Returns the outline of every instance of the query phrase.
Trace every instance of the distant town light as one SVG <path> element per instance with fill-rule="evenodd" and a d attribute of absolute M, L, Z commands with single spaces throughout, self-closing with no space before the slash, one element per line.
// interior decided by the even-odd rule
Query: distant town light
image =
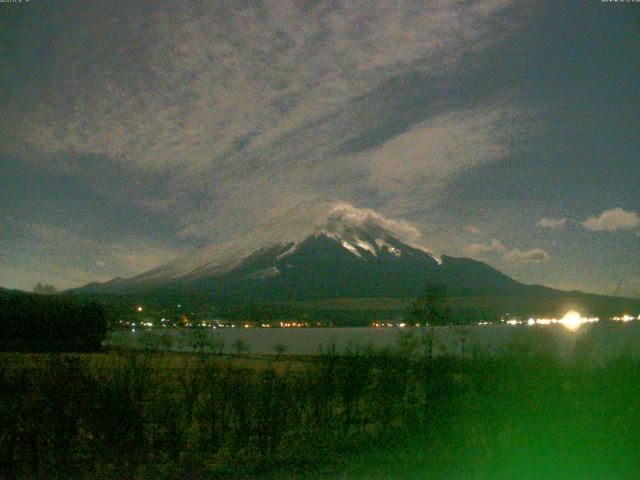
<path fill-rule="evenodd" d="M 575 330 L 580 326 L 581 322 L 581 317 L 579 313 L 575 311 L 570 311 L 562 318 L 561 323 L 567 328 L 571 330 Z"/>
<path fill-rule="evenodd" d="M 559 322 L 568 329 L 571 330 L 575 330 L 580 327 L 584 323 L 593 321 L 597 321 L 594 319 L 584 318 L 580 313 L 574 310 L 570 310 L 572 311 L 567 312 L 564 317 Z"/>
<path fill-rule="evenodd" d="M 138 306 L 137 309 L 138 312 L 142 312 L 143 311 L 143 307 L 142 306 Z"/>

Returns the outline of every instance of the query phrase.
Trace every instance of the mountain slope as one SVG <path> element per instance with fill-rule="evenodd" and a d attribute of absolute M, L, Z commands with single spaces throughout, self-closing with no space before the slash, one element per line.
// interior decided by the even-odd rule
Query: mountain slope
<path fill-rule="evenodd" d="M 137 290 L 180 285 L 204 286 L 213 279 L 220 277 L 238 279 L 243 276 L 255 280 L 263 276 L 277 276 L 282 272 L 277 266 L 285 267 L 293 261 L 306 261 L 308 266 L 327 264 L 336 261 L 351 264 L 394 258 L 400 259 L 404 254 L 413 255 L 419 252 L 430 263 L 439 264 L 442 260 L 426 247 L 416 242 L 420 236 L 419 232 L 406 223 L 389 220 L 370 210 L 357 209 L 344 202 L 319 201 L 315 202 L 304 202 L 249 234 L 225 243 L 207 246 L 135 277 L 125 280 L 116 279 L 104 284 L 91 284 L 82 288 L 86 291 L 118 291 Z M 320 249 L 315 255 L 308 250 L 315 247 Z M 338 252 L 328 246 L 338 246 Z M 303 245 L 305 254 L 299 253 Z M 262 274 L 259 265 L 266 270 Z"/>
<path fill-rule="evenodd" d="M 297 301 L 365 297 L 416 297 L 427 283 L 446 284 L 455 297 L 536 298 L 536 302 L 546 299 L 559 299 L 570 296 L 586 298 L 597 297 L 573 292 L 564 292 L 540 286 L 527 286 L 508 277 L 485 263 L 469 259 L 437 255 L 422 243 L 420 233 L 407 223 L 387 219 L 370 210 L 359 209 L 342 202 L 305 202 L 247 235 L 223 244 L 208 246 L 130 279 L 115 279 L 104 284 L 92 283 L 76 291 L 92 293 L 145 293 L 170 290 L 180 292 L 203 292 L 214 298 L 232 298 L 248 301 Z"/>

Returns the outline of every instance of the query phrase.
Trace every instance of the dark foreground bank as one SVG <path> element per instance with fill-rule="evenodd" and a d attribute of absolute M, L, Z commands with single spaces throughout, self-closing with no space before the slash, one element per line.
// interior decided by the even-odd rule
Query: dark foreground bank
<path fill-rule="evenodd" d="M 637 478 L 640 474 L 640 363 L 624 355 L 602 366 L 578 360 L 570 364 L 558 360 L 552 349 L 542 342 L 534 344 L 513 344 L 500 355 L 432 359 L 423 345 L 402 345 L 396 352 L 354 349 L 341 357 L 328 352 L 312 360 L 246 359 L 198 355 L 146 353 L 121 353 L 73 355 L 3 354 L 0 363 L 0 473 L 3 478 L 305 478 L 508 479 L 561 478 L 566 479 Z"/>

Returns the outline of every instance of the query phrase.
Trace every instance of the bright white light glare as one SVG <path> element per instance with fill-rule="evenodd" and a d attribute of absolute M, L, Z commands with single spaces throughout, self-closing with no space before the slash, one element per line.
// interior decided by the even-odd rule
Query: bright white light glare
<path fill-rule="evenodd" d="M 579 312 L 572 310 L 567 312 L 564 317 L 560 319 L 554 318 L 529 318 L 528 320 L 512 319 L 506 321 L 506 324 L 513 326 L 525 324 L 529 326 L 548 325 L 560 324 L 571 330 L 576 330 L 581 325 L 585 323 L 591 323 L 600 321 L 598 317 L 583 317 Z M 612 317 L 612 320 L 626 322 L 634 320 L 635 317 L 628 315 L 617 317 Z M 483 321 L 477 324 L 482 325 Z M 640 315 L 638 319 L 640 320 Z"/>
<path fill-rule="evenodd" d="M 567 313 L 560 321 L 565 327 L 571 330 L 575 330 L 583 323 L 581 315 L 576 311 L 572 311 L 567 312 Z"/>
<path fill-rule="evenodd" d="M 597 317 L 591 318 L 587 318 L 583 317 L 578 311 L 572 310 L 567 313 L 559 322 L 567 328 L 571 330 L 575 330 L 579 327 L 584 323 L 596 322 L 599 320 Z"/>

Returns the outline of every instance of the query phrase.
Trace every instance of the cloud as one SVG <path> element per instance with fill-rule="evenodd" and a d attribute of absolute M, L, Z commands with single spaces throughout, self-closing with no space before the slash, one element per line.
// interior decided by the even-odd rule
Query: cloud
<path fill-rule="evenodd" d="M 212 231 L 215 230 L 216 224 L 215 222 L 205 222 L 192 224 L 187 225 L 180 230 L 177 234 L 180 238 L 194 238 L 203 237 L 211 234 Z"/>
<path fill-rule="evenodd" d="M 568 220 L 567 218 L 556 219 L 544 217 L 536 223 L 536 226 L 543 228 L 547 228 L 553 230 L 559 230 L 563 229 L 566 225 Z"/>
<path fill-rule="evenodd" d="M 506 138 L 510 129 L 508 119 L 516 114 L 508 108 L 501 106 L 491 106 L 470 110 L 466 109 L 458 110 L 435 116 L 415 126 L 410 130 L 392 138 L 380 146 L 353 156 L 345 156 L 343 161 L 354 165 L 357 171 L 364 172 L 364 179 L 367 187 L 384 194 L 392 202 L 403 202 L 404 209 L 412 203 L 419 204 L 424 202 L 426 191 L 432 196 L 453 175 L 467 168 L 495 161 L 505 157 L 510 151 Z"/>
<path fill-rule="evenodd" d="M 502 254 L 502 260 L 508 263 L 518 265 L 529 263 L 548 262 L 550 257 L 547 252 L 539 248 L 523 251 L 517 248 L 510 250 L 506 247 L 497 239 L 493 239 L 488 243 L 471 243 L 463 246 L 461 250 L 463 255 L 474 258 L 479 258 L 488 253 L 498 253 Z"/>
<path fill-rule="evenodd" d="M 95 239 L 80 233 L 55 225 L 32 222 L 33 223 L 17 223 L 18 228 L 30 235 L 23 246 L 24 250 L 32 250 L 43 256 L 42 263 L 56 265 L 56 268 L 49 267 L 48 276 L 42 278 L 60 287 L 71 287 L 96 280 L 104 280 L 117 276 L 132 276 L 146 271 L 179 256 L 180 250 L 150 245 L 137 240 L 121 244 L 111 243 L 104 244 Z M 65 272 L 66 278 L 60 273 Z"/>
<path fill-rule="evenodd" d="M 465 228 L 465 231 L 470 234 L 477 234 L 481 232 L 481 230 L 477 227 L 473 225 L 470 225 Z"/>
<path fill-rule="evenodd" d="M 507 141 L 515 113 L 513 107 L 494 100 L 491 105 L 471 105 L 464 108 L 443 102 L 452 83 L 439 81 L 474 67 L 473 56 L 491 46 L 509 30 L 502 21 L 513 0 L 480 0 L 471 6 L 460 2 L 371 2 L 366 5 L 345 1 L 308 3 L 291 1 L 243 2 L 153 2 L 142 7 L 114 2 L 115 8 L 55 7 L 55 15 L 28 16 L 30 31 L 50 31 L 54 62 L 45 59 L 36 67 L 47 74 L 26 76 L 34 98 L 13 97 L 0 126 L 5 133 L 19 128 L 6 148 L 50 168 L 87 169 L 90 165 L 70 164 L 71 156 L 104 156 L 117 164 L 121 183 L 135 191 L 158 176 L 164 178 L 162 193 L 136 196 L 138 205 L 172 214 L 183 228 L 183 237 L 197 233 L 188 226 L 209 221 L 214 217 L 238 218 L 241 213 L 258 214 L 287 202 L 290 206 L 309 194 L 356 200 L 365 194 L 398 211 L 434 197 L 436 188 L 462 169 L 497 160 L 510 151 Z M 18 44 L 16 71 L 32 69 L 39 45 L 29 37 Z M 39 84 L 39 78 L 56 78 L 55 85 Z M 91 34 L 76 26 L 91 21 Z M 407 107 L 417 102 L 424 102 L 420 110 Z"/>
<path fill-rule="evenodd" d="M 491 245 L 494 251 L 498 252 L 502 252 L 506 250 L 506 247 L 498 240 L 494 239 L 491 241 Z"/>
<path fill-rule="evenodd" d="M 77 6 L 68 12 L 70 20 L 93 17 L 94 42 L 85 42 L 86 31 L 72 27 L 54 34 L 57 47 L 55 54 L 60 93 L 76 86 L 78 94 L 69 111 L 58 111 L 64 104 L 47 101 L 47 109 L 25 119 L 35 128 L 28 139 L 40 149 L 104 154 L 146 167 L 165 170 L 180 166 L 194 174 L 213 164 L 229 166 L 242 162 L 241 151 L 260 153 L 278 144 L 288 134 L 307 131 L 309 124 L 336 115 L 336 111 L 409 68 L 431 74 L 463 68 L 466 56 L 491 44 L 492 23 L 512 1 L 481 0 L 473 8 L 454 2 L 398 2 L 391 5 L 375 2 L 365 7 L 346 1 L 303 6 L 294 2 L 268 2 L 254 6 L 224 1 L 202 6 L 168 2 L 166 6 L 147 5 L 144 13 L 135 7 L 120 5 L 106 15 Z M 96 48 L 108 52 L 103 62 L 94 61 Z M 132 51 L 139 53 L 135 66 L 127 54 Z M 50 20 L 54 25 L 63 15 Z M 135 21 L 144 14 L 145 22 Z"/>
<path fill-rule="evenodd" d="M 0 149 L 41 169 L 77 179 L 87 191 L 117 206 L 150 212 L 171 227 L 162 229 L 167 243 L 179 240 L 167 236 L 176 234 L 187 244 L 218 242 L 250 230 L 276 212 L 313 197 L 338 198 L 375 209 L 388 216 L 416 218 L 439 199 L 448 182 L 467 169 L 500 160 L 524 143 L 521 128 L 529 119 L 515 98 L 498 91 L 469 101 L 468 80 L 485 72 L 481 56 L 516 31 L 521 8 L 512 0 L 480 0 L 473 2 L 402 0 L 395 2 L 302 2 L 291 0 L 191 2 L 122 2 L 106 0 L 97 7 L 75 2 L 52 5 L 41 1 L 21 17 L 16 28 L 20 33 L 0 81 L 30 95 L 11 95 L 0 117 Z M 155 261 L 170 257 L 175 248 L 143 247 L 144 240 L 132 242 L 130 255 L 120 249 L 125 239 L 115 245 L 97 240 L 87 243 L 87 270 L 126 276 Z M 63 247 L 48 245 L 52 258 L 69 263 L 79 241 L 97 238 L 86 232 L 78 238 L 71 231 L 72 245 L 65 258 Z"/>
<path fill-rule="evenodd" d="M 179 255 L 179 251 L 165 248 L 146 245 L 144 246 L 137 246 L 109 245 L 108 255 L 112 258 L 115 265 L 119 265 L 126 268 L 130 275 L 141 273 L 174 259 Z"/>
<path fill-rule="evenodd" d="M 583 223 L 584 228 L 591 231 L 614 231 L 620 229 L 628 229 L 636 227 L 640 224 L 640 218 L 637 213 L 623 210 L 622 208 L 615 208 L 610 210 L 605 211 L 598 216 L 593 216 L 586 219 Z"/>
<path fill-rule="evenodd" d="M 11 265 L 4 267 L 1 273 L 2 286 L 12 288 L 16 288 L 28 291 L 32 289 L 35 282 L 39 281 L 53 286 L 59 290 L 76 287 L 82 285 L 95 281 L 99 281 L 103 282 L 112 279 L 113 275 L 109 275 L 99 274 L 91 270 L 87 270 L 80 268 L 76 268 L 71 265 L 54 265 L 44 262 L 39 258 L 24 257 L 20 259 L 20 263 L 17 267 Z"/>
<path fill-rule="evenodd" d="M 530 263 L 547 262 L 549 261 L 550 257 L 548 253 L 542 249 L 536 248 L 524 251 L 516 248 L 507 252 L 503 255 L 503 259 L 509 263 L 520 264 Z"/>
<path fill-rule="evenodd" d="M 48 225 L 40 223 L 24 223 L 20 225 L 31 232 L 35 237 L 48 242 L 58 242 L 66 240 L 69 235 L 68 231 L 64 228 L 57 226 Z"/>
<path fill-rule="evenodd" d="M 294 234 L 293 230 L 307 234 L 311 234 L 329 224 L 340 230 L 343 220 L 349 225 L 353 225 L 367 229 L 377 230 L 381 228 L 389 232 L 402 241 L 412 246 L 432 251 L 425 243 L 422 233 L 413 225 L 403 220 L 386 218 L 375 211 L 365 208 L 361 209 L 343 201 L 324 199 L 315 199 L 302 202 L 293 208 L 287 208 L 274 214 L 271 218 L 257 226 L 259 230 L 272 230 L 287 235 Z M 197 237 L 209 237 L 215 227 L 214 223 L 208 222 L 201 224 L 193 224 L 186 227 L 178 234 L 184 238 Z M 278 237 L 269 239 L 277 243 L 282 240 Z M 295 230 L 295 226 L 303 227 L 301 230 Z M 308 225 L 312 230 L 307 231 Z"/>
<path fill-rule="evenodd" d="M 500 241 L 496 239 L 492 239 L 490 243 L 486 244 L 480 243 L 471 243 L 463 246 L 462 251 L 465 256 L 473 257 L 477 257 L 481 256 L 486 253 L 491 252 L 505 252 L 506 248 Z"/>
<path fill-rule="evenodd" d="M 405 221 L 386 218 L 374 211 L 369 209 L 358 209 L 347 203 L 343 202 L 332 202 L 333 206 L 327 214 L 329 218 L 345 220 L 349 223 L 366 228 L 372 226 L 376 227 L 379 226 L 395 235 L 399 239 L 406 242 L 418 242 L 422 236 L 421 232 L 412 225 Z M 320 226 L 326 223 L 326 218 L 318 218 L 317 222 Z"/>

